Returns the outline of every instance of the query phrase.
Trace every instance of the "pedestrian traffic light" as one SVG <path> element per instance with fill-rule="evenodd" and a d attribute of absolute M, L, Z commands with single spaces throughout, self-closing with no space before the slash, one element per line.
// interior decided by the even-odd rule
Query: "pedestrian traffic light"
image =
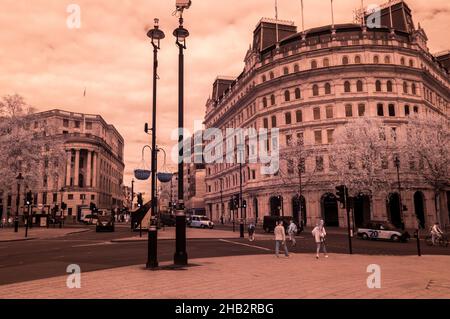
<path fill-rule="evenodd" d="M 97 210 L 96 204 L 93 202 L 91 202 L 90 205 L 90 209 L 92 212 L 96 212 Z"/>
<path fill-rule="evenodd" d="M 235 209 L 239 208 L 239 196 L 237 193 L 233 198 L 234 203 L 234 207 Z"/>
<path fill-rule="evenodd" d="M 140 192 L 137 196 L 137 200 L 138 206 L 139 208 L 143 206 L 143 200 L 142 195 Z"/>
<path fill-rule="evenodd" d="M 28 206 L 32 204 L 33 199 L 33 195 L 31 191 L 29 191 L 28 193 L 27 191 L 26 198 L 26 205 L 28 205 Z"/>
<path fill-rule="evenodd" d="M 348 190 L 346 186 L 345 185 L 341 185 L 336 187 L 336 191 L 337 201 L 343 204 L 342 208 L 346 208 L 346 204 L 348 196 Z"/>
<path fill-rule="evenodd" d="M 247 208 L 247 204 L 246 200 L 243 200 L 243 208 Z"/>

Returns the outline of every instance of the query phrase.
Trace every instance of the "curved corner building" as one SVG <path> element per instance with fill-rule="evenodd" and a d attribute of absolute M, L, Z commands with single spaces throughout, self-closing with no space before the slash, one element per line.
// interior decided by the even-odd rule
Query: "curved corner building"
<path fill-rule="evenodd" d="M 330 25 L 299 32 L 293 22 L 262 19 L 255 29 L 253 43 L 245 57 L 245 69 L 237 78 L 219 77 L 214 81 L 212 96 L 206 104 L 205 128 L 264 128 L 278 127 L 280 131 L 280 148 L 286 147 L 286 134 L 296 134 L 303 139 L 305 144 L 320 145 L 326 150 L 332 141 L 333 133 L 337 128 L 359 117 L 382 118 L 387 125 L 396 128 L 407 122 L 405 118 L 411 113 L 425 114 L 432 112 L 447 119 L 449 115 L 450 84 L 449 80 L 450 52 L 433 55 L 428 50 L 426 32 L 419 26 L 414 26 L 410 9 L 404 1 L 393 1 L 381 8 L 381 26 L 372 29 L 367 26 L 368 15 L 357 24 Z M 297 216 L 299 208 L 296 187 L 287 186 L 276 176 L 264 176 L 260 174 L 259 164 L 247 164 L 243 164 L 243 198 L 247 204 L 243 214 L 244 218 L 261 221 L 265 215 Z M 370 220 L 390 220 L 396 225 L 402 217 L 407 228 L 412 228 L 417 217 L 425 225 L 430 225 L 437 219 L 433 191 L 421 183 L 414 189 L 402 190 L 402 202 L 407 208 L 401 218 L 396 193 L 387 196 L 373 194 L 372 210 L 367 198 L 360 198 L 355 205 L 355 221 L 358 226 Z M 230 200 L 240 192 L 240 164 L 209 164 L 206 174 L 207 193 L 205 199 L 207 214 L 217 221 L 222 215 L 227 222 L 241 217 L 240 211 L 233 210 Z M 312 184 L 304 183 L 302 190 L 304 218 L 307 225 L 311 226 L 322 217 L 329 226 L 346 226 L 346 211 L 340 208 L 334 195 L 336 185 L 326 182 L 330 171 L 329 155 L 323 157 L 323 169 L 316 173 L 322 182 Z M 449 224 L 450 190 L 441 194 L 440 209 L 442 222 Z M 315 159 L 306 159 L 306 171 L 314 170 Z M 276 29 L 280 40 L 277 45 Z M 395 170 L 394 164 L 390 163 L 390 169 Z"/>

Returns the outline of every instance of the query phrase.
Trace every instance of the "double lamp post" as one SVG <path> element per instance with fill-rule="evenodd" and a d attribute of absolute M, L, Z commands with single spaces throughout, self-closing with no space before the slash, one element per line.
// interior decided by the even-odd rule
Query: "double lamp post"
<path fill-rule="evenodd" d="M 186 218 L 184 209 L 183 172 L 183 142 L 184 138 L 183 134 L 184 120 L 184 51 L 186 48 L 186 39 L 190 34 L 183 26 L 183 19 L 182 15 L 183 9 L 188 7 L 176 7 L 180 11 L 179 26 L 173 33 L 176 38 L 176 44 L 179 49 L 179 81 L 178 85 L 179 89 L 178 114 L 179 142 L 178 193 L 178 204 L 176 210 L 176 250 L 174 256 L 174 264 L 178 266 L 184 266 L 188 264 L 188 258 L 186 250 Z M 155 27 L 146 34 L 151 40 L 154 51 L 153 76 L 153 96 L 152 119 L 152 138 L 151 193 L 151 220 L 148 237 L 148 253 L 147 268 L 154 269 L 158 268 L 157 251 L 157 236 L 156 213 L 156 173 L 157 169 L 156 124 L 157 82 L 158 78 L 157 72 L 158 64 L 158 51 L 160 48 L 160 41 L 165 38 L 164 32 L 159 29 L 159 20 L 155 18 Z"/>

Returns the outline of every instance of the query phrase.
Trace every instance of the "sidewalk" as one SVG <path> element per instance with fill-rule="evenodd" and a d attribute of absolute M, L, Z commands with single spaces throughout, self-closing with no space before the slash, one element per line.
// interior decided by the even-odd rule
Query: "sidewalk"
<path fill-rule="evenodd" d="M 25 238 L 25 228 L 20 226 L 18 234 L 14 232 L 14 228 L 0 228 L 0 242 L 4 242 L 21 241 L 37 239 L 45 239 L 61 237 L 71 234 L 89 231 L 89 229 L 83 228 L 41 228 L 36 226 L 28 230 L 28 236 L 29 237 Z"/>
<path fill-rule="evenodd" d="M 385 256 L 343 255 L 333 254 L 327 259 L 323 258 L 316 260 L 312 254 L 292 254 L 290 258 L 277 258 L 273 255 L 239 256 L 191 260 L 192 267 L 177 270 L 166 267 L 162 270 L 156 271 L 145 270 L 143 265 L 105 270 L 81 274 L 81 289 L 69 289 L 66 285 L 67 276 L 1 286 L 2 294 L 1 298 L 44 298 L 101 299 L 105 298 L 144 299 L 158 298 L 163 299 L 197 298 L 206 299 L 216 298 L 233 299 L 266 299 L 270 298 L 317 299 L 329 298 L 333 299 L 412 298 L 450 298 L 450 257 L 446 256 L 401 257 Z M 381 289 L 368 289 L 367 282 L 369 275 L 367 266 L 375 263 L 381 267 Z M 170 266 L 170 262 L 160 266 Z"/>

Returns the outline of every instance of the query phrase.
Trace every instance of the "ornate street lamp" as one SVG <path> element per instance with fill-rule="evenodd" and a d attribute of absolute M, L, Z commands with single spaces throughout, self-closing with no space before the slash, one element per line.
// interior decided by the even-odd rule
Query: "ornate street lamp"
<path fill-rule="evenodd" d="M 184 203 L 184 194 L 183 190 L 184 178 L 184 160 L 184 153 L 183 146 L 184 138 L 183 134 L 184 122 L 184 51 L 186 48 L 186 40 L 189 35 L 188 30 L 183 27 L 183 10 L 189 8 L 190 2 L 184 7 L 178 3 L 184 2 L 182 1 L 177 1 L 177 11 L 180 12 L 179 23 L 179 27 L 172 32 L 176 39 L 176 44 L 179 49 L 179 81 L 178 85 L 179 89 L 179 99 L 178 112 L 179 116 L 178 120 L 179 136 L 179 142 L 180 148 L 179 153 L 178 176 L 178 203 L 176 211 L 176 250 L 174 256 L 174 264 L 177 265 L 184 266 L 188 264 L 188 258 L 186 250 L 186 219 Z"/>
<path fill-rule="evenodd" d="M 156 182 L 157 160 L 156 133 L 156 114 L 157 92 L 157 83 L 158 77 L 157 73 L 158 63 L 158 51 L 160 48 L 160 41 L 166 37 L 163 31 L 159 29 L 159 19 L 155 19 L 154 29 L 150 30 L 146 35 L 151 39 L 151 43 L 153 47 L 154 56 L 153 73 L 153 97 L 152 120 L 152 136 L 151 177 L 151 220 L 148 235 L 148 251 L 147 268 L 154 269 L 158 267 L 157 254 L 157 236 L 156 213 Z"/>

